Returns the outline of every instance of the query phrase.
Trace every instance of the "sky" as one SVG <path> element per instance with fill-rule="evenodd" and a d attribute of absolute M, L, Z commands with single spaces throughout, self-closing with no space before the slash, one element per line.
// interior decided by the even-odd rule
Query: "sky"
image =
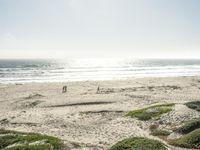
<path fill-rule="evenodd" d="M 102 58 L 179 58 L 200 58 L 200 0 L 0 0 L 0 58 L 93 58 L 97 57 Z"/>

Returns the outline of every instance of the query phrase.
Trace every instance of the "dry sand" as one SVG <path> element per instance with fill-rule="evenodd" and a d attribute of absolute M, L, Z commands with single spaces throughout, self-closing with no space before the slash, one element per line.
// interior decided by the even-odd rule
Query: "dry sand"
<path fill-rule="evenodd" d="M 154 122 L 150 121 L 140 121 L 134 118 L 125 117 L 125 115 L 128 111 L 154 104 L 161 103 L 176 103 L 171 112 L 162 116 L 161 119 L 163 123 L 160 127 L 169 128 L 178 125 L 183 121 L 200 116 L 199 112 L 187 108 L 183 103 L 191 101 L 200 100 L 200 77 L 168 77 L 166 78 L 147 78 L 120 80 L 104 81 L 87 81 L 79 82 L 57 83 L 37 83 L 0 85 L 0 128 L 10 129 L 20 131 L 33 132 L 37 132 L 55 136 L 63 139 L 67 146 L 73 149 L 87 149 L 95 150 L 106 149 L 118 141 L 131 136 L 142 136 L 152 138 L 156 138 L 149 135 L 149 126 Z M 62 93 L 62 86 L 67 84 L 68 88 L 68 93 Z M 100 85 L 100 89 L 99 93 L 96 93 L 98 85 Z M 177 149 L 179 148 L 170 147 L 170 149 Z"/>

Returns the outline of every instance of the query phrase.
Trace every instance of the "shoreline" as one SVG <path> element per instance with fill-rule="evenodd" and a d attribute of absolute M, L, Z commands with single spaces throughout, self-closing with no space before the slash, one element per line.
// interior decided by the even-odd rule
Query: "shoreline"
<path fill-rule="evenodd" d="M 149 134 L 149 126 L 154 122 L 150 121 L 141 121 L 135 118 L 125 117 L 128 112 L 136 109 L 158 104 L 166 104 L 173 103 L 177 104 L 173 107 L 173 111 L 162 116 L 162 121 L 165 125 L 159 125 L 164 128 L 170 128 L 169 124 L 176 126 L 182 122 L 199 116 L 200 113 L 190 109 L 183 105 L 184 103 L 200 99 L 200 76 L 187 77 L 158 77 L 138 78 L 123 80 L 89 81 L 41 83 L 29 83 L 16 85 L 14 84 L 0 84 L 0 115 L 0 128 L 10 129 L 19 131 L 43 133 L 61 138 L 67 145 L 71 145 L 71 149 L 77 149 L 73 146 L 73 142 L 79 145 L 79 149 L 106 149 L 118 141 L 133 136 L 139 136 L 157 139 Z M 62 86 L 66 84 L 69 87 L 67 93 L 62 93 Z M 97 87 L 100 86 L 100 91 L 97 93 Z M 2 122 L 5 118 L 7 122 Z"/>
<path fill-rule="evenodd" d="M 6 83 L 0 83 L 0 85 L 17 85 L 34 84 L 46 84 L 57 83 L 55 84 L 62 83 L 66 83 L 83 82 L 99 82 L 120 81 L 132 80 L 141 79 L 148 79 L 165 78 L 192 78 L 190 77 L 194 78 L 198 78 L 199 77 L 200 79 L 200 74 L 198 75 L 190 75 L 184 76 L 186 75 L 180 76 L 152 76 L 141 76 L 135 77 L 137 76 L 130 77 L 126 77 L 110 79 L 100 79 L 84 80 L 85 79 L 81 80 L 75 80 L 65 81 L 67 80 L 63 81 L 34 81 L 20 82 L 22 81 L 18 82 L 16 82 L 10 83 L 12 82 Z"/>

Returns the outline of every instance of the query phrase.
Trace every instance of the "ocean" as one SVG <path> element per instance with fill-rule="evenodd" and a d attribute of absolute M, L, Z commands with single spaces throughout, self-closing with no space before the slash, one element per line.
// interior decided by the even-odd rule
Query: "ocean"
<path fill-rule="evenodd" d="M 0 62 L 0 84 L 15 83 L 40 82 L 58 82 L 94 80 L 125 79 L 131 77 L 160 77 L 191 76 L 200 75 L 200 60 L 196 59 L 77 59 L 55 60 L 13 60 L 8 60 L 2 59 Z"/>

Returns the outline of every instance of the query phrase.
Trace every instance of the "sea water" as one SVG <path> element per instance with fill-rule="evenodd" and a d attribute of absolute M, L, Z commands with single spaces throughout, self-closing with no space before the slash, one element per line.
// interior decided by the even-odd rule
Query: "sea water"
<path fill-rule="evenodd" d="M 19 59 L 21 60 L 0 60 L 0 83 L 6 84 L 7 83 L 15 83 L 38 82 L 61 82 L 74 81 L 97 80 L 105 80 L 120 79 L 124 79 L 132 77 L 162 77 L 185 76 L 191 76 L 200 75 L 200 60 L 196 59 L 101 59 L 76 59 L 54 60 L 33 60 L 29 59 L 25 60 Z"/>

